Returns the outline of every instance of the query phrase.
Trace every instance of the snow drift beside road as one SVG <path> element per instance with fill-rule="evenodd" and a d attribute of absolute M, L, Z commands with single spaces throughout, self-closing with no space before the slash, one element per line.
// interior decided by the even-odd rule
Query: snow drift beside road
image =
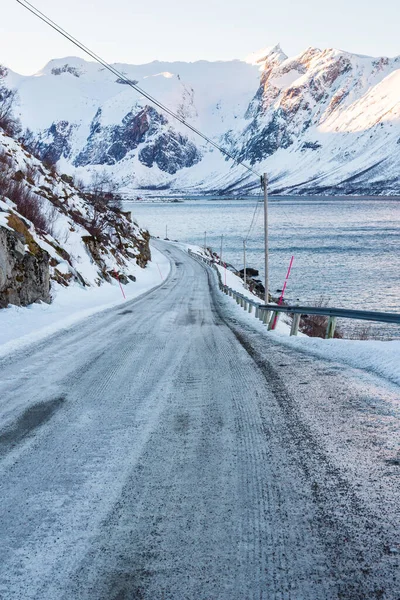
<path fill-rule="evenodd" d="M 311 338 L 300 332 L 297 337 L 289 337 L 291 325 L 291 319 L 286 315 L 280 315 L 276 329 L 268 332 L 266 326 L 254 317 L 254 313 L 250 314 L 243 310 L 232 298 L 222 295 L 222 300 L 236 318 L 242 320 L 283 344 L 292 347 L 301 352 L 305 352 L 321 358 L 344 363 L 366 371 L 375 373 L 395 383 L 400 386 L 400 341 L 351 340 L 339 339 L 326 340 L 319 338 Z M 217 265 L 223 280 L 230 287 L 245 296 L 257 301 L 262 301 L 244 288 L 242 279 L 229 270 Z M 200 254 L 206 255 L 201 247 L 180 244 L 182 248 L 189 249 Z"/>
<path fill-rule="evenodd" d="M 123 298 L 119 284 L 115 280 L 111 283 L 105 283 L 100 287 L 83 288 L 77 284 L 72 285 L 68 288 L 56 285 L 53 291 L 55 297 L 53 303 L 49 305 L 44 303 L 34 304 L 27 307 L 10 306 L 0 311 L 0 357 L 20 349 L 45 338 L 60 330 L 70 327 L 78 322 L 106 309 L 132 300 L 161 284 L 168 277 L 170 270 L 170 263 L 167 257 L 152 246 L 152 261 L 148 263 L 146 269 L 137 269 L 137 281 L 123 286 L 126 300 Z"/>

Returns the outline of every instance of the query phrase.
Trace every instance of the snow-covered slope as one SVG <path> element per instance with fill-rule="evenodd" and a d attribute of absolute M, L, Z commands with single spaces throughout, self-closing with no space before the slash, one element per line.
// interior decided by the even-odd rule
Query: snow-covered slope
<path fill-rule="evenodd" d="M 83 288 L 96 287 L 118 279 L 124 283 L 135 280 L 150 259 L 149 234 L 132 221 L 130 215 L 108 205 L 100 205 L 78 190 L 68 176 L 60 175 L 53 169 L 48 168 L 18 143 L 0 130 L 0 307 L 9 304 L 29 304 L 37 300 L 50 301 L 59 288 L 65 288 L 74 285 Z"/>
<path fill-rule="evenodd" d="M 364 57 L 337 50 L 310 48 L 296 57 L 288 58 L 277 45 L 251 56 L 246 61 L 175 63 L 154 62 L 144 65 L 114 65 L 126 76 L 244 161 L 255 166 L 258 172 L 268 171 L 273 191 L 280 193 L 361 193 L 400 194 L 400 57 L 391 59 Z M 20 115 L 23 125 L 32 131 L 30 143 L 42 158 L 58 162 L 64 172 L 78 171 L 83 178 L 90 178 L 90 171 L 101 168 L 110 171 L 126 193 L 134 194 L 137 189 L 168 189 L 174 192 L 234 191 L 255 189 L 259 182 L 241 167 L 236 167 L 181 124 L 153 107 L 132 89 L 98 64 L 75 58 L 66 58 L 52 61 L 34 77 L 24 77 L 9 72 L 8 84 L 17 88 L 20 100 Z"/>

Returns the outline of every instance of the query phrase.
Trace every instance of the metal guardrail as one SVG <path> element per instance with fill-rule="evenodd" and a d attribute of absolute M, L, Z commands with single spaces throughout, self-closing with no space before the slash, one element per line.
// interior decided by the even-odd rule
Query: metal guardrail
<path fill-rule="evenodd" d="M 226 285 L 222 282 L 221 275 L 215 263 L 211 260 L 189 250 L 189 254 L 194 258 L 203 262 L 215 269 L 218 277 L 219 285 L 220 290 L 234 299 L 245 310 L 251 313 L 255 310 L 255 317 L 260 319 L 264 324 L 268 326 L 268 330 L 275 329 L 280 313 L 289 313 L 294 315 L 291 328 L 290 336 L 297 335 L 299 329 L 300 319 L 302 315 L 321 315 L 329 317 L 325 337 L 329 339 L 334 337 L 337 318 L 342 318 L 380 322 L 396 324 L 400 325 L 400 314 L 370 311 L 321 307 L 299 306 L 280 306 L 273 304 L 265 304 L 249 298 Z"/>

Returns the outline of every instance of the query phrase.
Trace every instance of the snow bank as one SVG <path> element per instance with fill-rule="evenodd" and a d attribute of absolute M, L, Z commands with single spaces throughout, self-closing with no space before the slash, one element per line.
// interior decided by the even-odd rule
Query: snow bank
<path fill-rule="evenodd" d="M 170 263 L 167 257 L 152 246 L 152 261 L 148 263 L 146 269 L 137 269 L 136 275 L 137 281 L 121 286 L 127 299 L 124 299 L 118 282 L 106 283 L 99 287 L 82 287 L 76 284 L 66 288 L 57 284 L 52 291 L 55 296 L 53 303 L 49 305 L 44 303 L 33 304 L 27 307 L 10 306 L 0 311 L 0 357 L 39 341 L 58 331 L 65 329 L 98 312 L 132 300 L 161 284 L 170 273 Z"/>
<path fill-rule="evenodd" d="M 250 314 L 246 312 L 230 298 L 223 295 L 223 300 L 236 319 L 244 321 L 278 342 L 302 352 L 308 353 L 318 357 L 342 363 L 374 373 L 400 385 L 400 341 L 350 340 L 336 339 L 326 340 L 319 338 L 311 338 L 300 332 L 297 337 L 289 337 L 290 331 L 290 318 L 281 315 L 275 330 L 270 332 L 259 320 L 254 318 L 254 314 Z M 229 283 L 227 279 L 227 285 L 244 294 L 238 287 L 233 287 L 231 277 Z"/>
<path fill-rule="evenodd" d="M 231 313 L 239 320 L 244 321 L 282 344 L 292 347 L 301 352 L 305 352 L 326 359 L 342 363 L 374 373 L 400 385 L 400 341 L 350 340 L 336 339 L 326 340 L 319 338 L 311 338 L 300 332 L 297 337 L 290 337 L 291 319 L 286 315 L 280 315 L 276 329 L 272 331 L 268 331 L 265 325 L 254 317 L 254 311 L 251 315 L 245 311 L 230 298 L 222 295 L 223 300 Z M 241 294 L 254 300 L 261 300 L 245 289 L 242 279 L 227 269 L 217 265 L 224 283 Z M 190 245 L 191 250 L 205 256 L 204 249 Z M 188 250 L 190 246 L 180 244 Z"/>
<path fill-rule="evenodd" d="M 367 341 L 337 339 L 325 340 L 318 338 L 310 338 L 306 336 L 299 338 L 292 337 L 286 338 L 279 336 L 279 342 L 292 347 L 298 350 L 309 353 L 322 358 L 345 363 L 354 367 L 375 373 L 400 385 L 400 341 L 385 341 L 365 340 Z M 269 332 L 269 334 L 278 337 L 275 333 Z"/>

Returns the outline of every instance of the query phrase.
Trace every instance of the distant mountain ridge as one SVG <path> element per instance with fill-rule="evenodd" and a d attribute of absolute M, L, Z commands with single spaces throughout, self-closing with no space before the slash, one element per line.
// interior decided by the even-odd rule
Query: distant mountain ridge
<path fill-rule="evenodd" d="M 254 55 L 246 61 L 170 63 L 156 61 L 145 65 L 115 65 L 128 79 L 138 82 L 140 86 L 257 171 L 268 173 L 272 192 L 283 194 L 375 194 L 400 195 L 400 58 L 366 57 L 338 50 L 310 48 L 296 57 L 287 57 L 279 45 Z M 19 112 L 23 126 L 31 131 L 29 143 L 43 159 L 58 163 L 63 172 L 76 172 L 87 180 L 93 170 L 106 170 L 120 183 L 121 191 L 130 194 L 163 190 L 173 193 L 237 193 L 254 191 L 260 183 L 254 176 L 226 159 L 180 123 L 151 105 L 124 82 L 99 65 L 75 57 L 52 60 L 38 75 L 27 77 L 9 72 L 8 85 L 17 89 L 20 100 Z"/>

